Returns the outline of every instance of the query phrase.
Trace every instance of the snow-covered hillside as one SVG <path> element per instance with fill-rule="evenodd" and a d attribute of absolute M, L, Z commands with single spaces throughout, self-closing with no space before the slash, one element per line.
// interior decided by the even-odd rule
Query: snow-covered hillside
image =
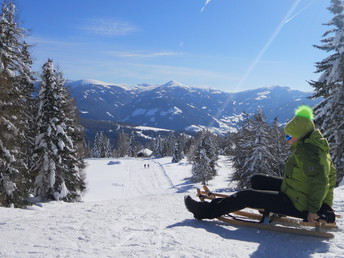
<path fill-rule="evenodd" d="M 344 257 L 344 247 L 343 218 L 339 218 L 337 222 L 340 229 L 335 232 L 336 238 L 329 240 L 230 226 L 216 220 L 198 221 L 184 208 L 183 199 L 185 194 L 195 195 L 195 188 L 200 186 L 189 181 L 191 167 L 188 163 L 171 164 L 171 158 L 155 159 L 124 159 L 89 159 L 87 170 L 89 191 L 85 195 L 84 202 L 71 204 L 62 202 L 39 203 L 25 210 L 6 208 L 0 208 L 0 257 L 241 257 Z M 223 191 L 228 188 L 227 178 L 231 168 L 221 159 L 218 176 L 209 184 L 211 189 Z M 344 185 L 335 190 L 335 208 L 340 215 L 344 212 Z"/>
<path fill-rule="evenodd" d="M 301 104 L 306 104 L 312 106 L 318 103 L 321 99 L 307 99 L 313 93 L 301 91 L 279 86 L 268 87 L 233 93 L 226 92 L 215 89 L 191 87 L 175 81 L 171 81 L 162 85 L 138 85 L 131 87 L 90 80 L 81 80 L 79 81 L 70 81 L 66 85 L 70 90 L 81 113 L 80 117 L 86 119 L 112 121 L 123 122 L 138 125 L 155 127 L 176 130 L 198 131 L 202 128 L 206 127 L 218 133 L 225 133 L 236 128 L 240 117 L 243 112 L 251 114 L 256 113 L 258 106 L 262 108 L 268 122 L 272 123 L 277 116 L 281 123 L 287 122 L 293 115 L 295 108 Z"/>

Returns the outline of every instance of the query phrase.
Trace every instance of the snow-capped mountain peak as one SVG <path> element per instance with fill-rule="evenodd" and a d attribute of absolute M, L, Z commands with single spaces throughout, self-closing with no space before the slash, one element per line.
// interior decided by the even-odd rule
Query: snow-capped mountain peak
<path fill-rule="evenodd" d="M 84 79 L 82 80 L 72 81 L 68 81 L 67 83 L 68 87 L 72 88 L 75 87 L 79 88 L 82 86 L 87 87 L 91 85 L 95 86 L 106 87 L 117 87 L 122 88 L 126 90 L 131 90 L 133 87 L 126 84 L 120 84 L 122 83 L 117 84 L 109 83 L 102 81 L 90 79 Z"/>
<path fill-rule="evenodd" d="M 173 80 L 170 81 L 165 84 L 161 85 L 161 87 L 180 87 L 189 88 L 189 87 L 177 81 Z"/>
<path fill-rule="evenodd" d="M 173 80 L 159 86 L 145 84 L 130 87 L 117 84 L 113 84 L 92 80 L 81 80 L 67 83 L 81 113 L 81 118 L 122 122 L 138 125 L 155 127 L 176 130 L 184 130 L 188 128 L 197 128 L 212 127 L 221 132 L 227 132 L 233 129 L 240 120 L 236 119 L 244 112 L 251 114 L 256 113 L 259 105 L 262 109 L 268 122 L 272 122 L 276 116 L 280 123 L 285 123 L 293 116 L 294 110 L 298 105 L 305 104 L 312 106 L 321 101 L 308 99 L 311 93 L 291 89 L 287 87 L 275 86 L 233 93 L 226 92 L 219 90 L 190 87 L 179 82 Z"/>

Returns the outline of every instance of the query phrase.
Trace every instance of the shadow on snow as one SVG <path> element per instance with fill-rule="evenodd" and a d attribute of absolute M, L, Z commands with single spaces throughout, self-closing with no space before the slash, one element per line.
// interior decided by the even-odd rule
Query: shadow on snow
<path fill-rule="evenodd" d="M 319 238 L 287 234 L 249 228 L 232 226 L 220 221 L 214 220 L 201 221 L 194 219 L 186 219 L 186 220 L 167 226 L 167 228 L 184 227 L 202 228 L 206 230 L 207 232 L 218 235 L 222 238 L 247 242 L 252 242 L 259 243 L 258 249 L 253 253 L 252 253 L 250 257 L 258 258 L 263 257 L 311 257 L 313 254 L 318 253 L 326 254 L 329 250 L 329 243 L 324 240 Z M 204 237 L 208 237 L 205 234 Z"/>
<path fill-rule="evenodd" d="M 186 180 L 185 182 L 177 185 L 175 185 L 176 189 L 179 189 L 175 192 L 178 193 L 185 193 L 189 191 L 191 189 L 196 189 L 195 184 L 194 186 L 194 182 L 193 182 L 187 178 L 184 180 Z"/>

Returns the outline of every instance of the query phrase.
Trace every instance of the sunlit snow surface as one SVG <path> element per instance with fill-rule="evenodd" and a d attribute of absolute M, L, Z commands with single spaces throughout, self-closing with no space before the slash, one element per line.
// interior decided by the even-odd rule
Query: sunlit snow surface
<path fill-rule="evenodd" d="M 271 232 L 253 229 L 232 227 L 216 220 L 198 221 L 184 208 L 183 199 L 185 194 L 195 195 L 195 188 L 201 185 L 191 183 L 188 179 L 191 172 L 191 165 L 184 160 L 178 164 L 171 164 L 171 157 L 159 159 L 87 159 L 88 189 L 83 202 L 70 204 L 62 202 L 39 203 L 27 209 L 0 208 L 0 257 L 241 257 L 343 257 L 344 250 L 343 218 L 338 219 L 339 230 L 335 234 L 335 239 L 329 240 Z M 209 183 L 209 188 L 220 191 L 229 191 L 227 179 L 232 168 L 221 158 L 218 169 L 219 175 Z M 335 190 L 335 208 L 339 214 L 344 211 L 344 189 L 342 185 Z"/>

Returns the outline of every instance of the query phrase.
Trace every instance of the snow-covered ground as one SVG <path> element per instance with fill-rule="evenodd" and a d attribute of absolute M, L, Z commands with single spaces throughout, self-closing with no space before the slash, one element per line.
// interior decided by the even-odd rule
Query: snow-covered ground
<path fill-rule="evenodd" d="M 254 229 L 234 227 L 216 220 L 198 221 L 184 208 L 183 199 L 185 194 L 195 195 L 195 188 L 200 186 L 189 181 L 191 167 L 188 163 L 171 164 L 171 158 L 153 159 L 91 159 L 87 160 L 88 189 L 83 202 L 77 203 L 51 202 L 38 204 L 26 209 L 0 208 L 0 257 L 241 257 L 344 257 L 344 247 L 343 218 L 339 218 L 337 223 L 340 228 L 335 233 L 336 237 L 330 240 L 272 232 Z M 221 160 L 218 177 L 208 183 L 211 189 L 223 191 L 228 188 L 227 176 L 232 169 Z M 335 190 L 335 208 L 339 214 L 344 214 L 344 185 Z"/>

